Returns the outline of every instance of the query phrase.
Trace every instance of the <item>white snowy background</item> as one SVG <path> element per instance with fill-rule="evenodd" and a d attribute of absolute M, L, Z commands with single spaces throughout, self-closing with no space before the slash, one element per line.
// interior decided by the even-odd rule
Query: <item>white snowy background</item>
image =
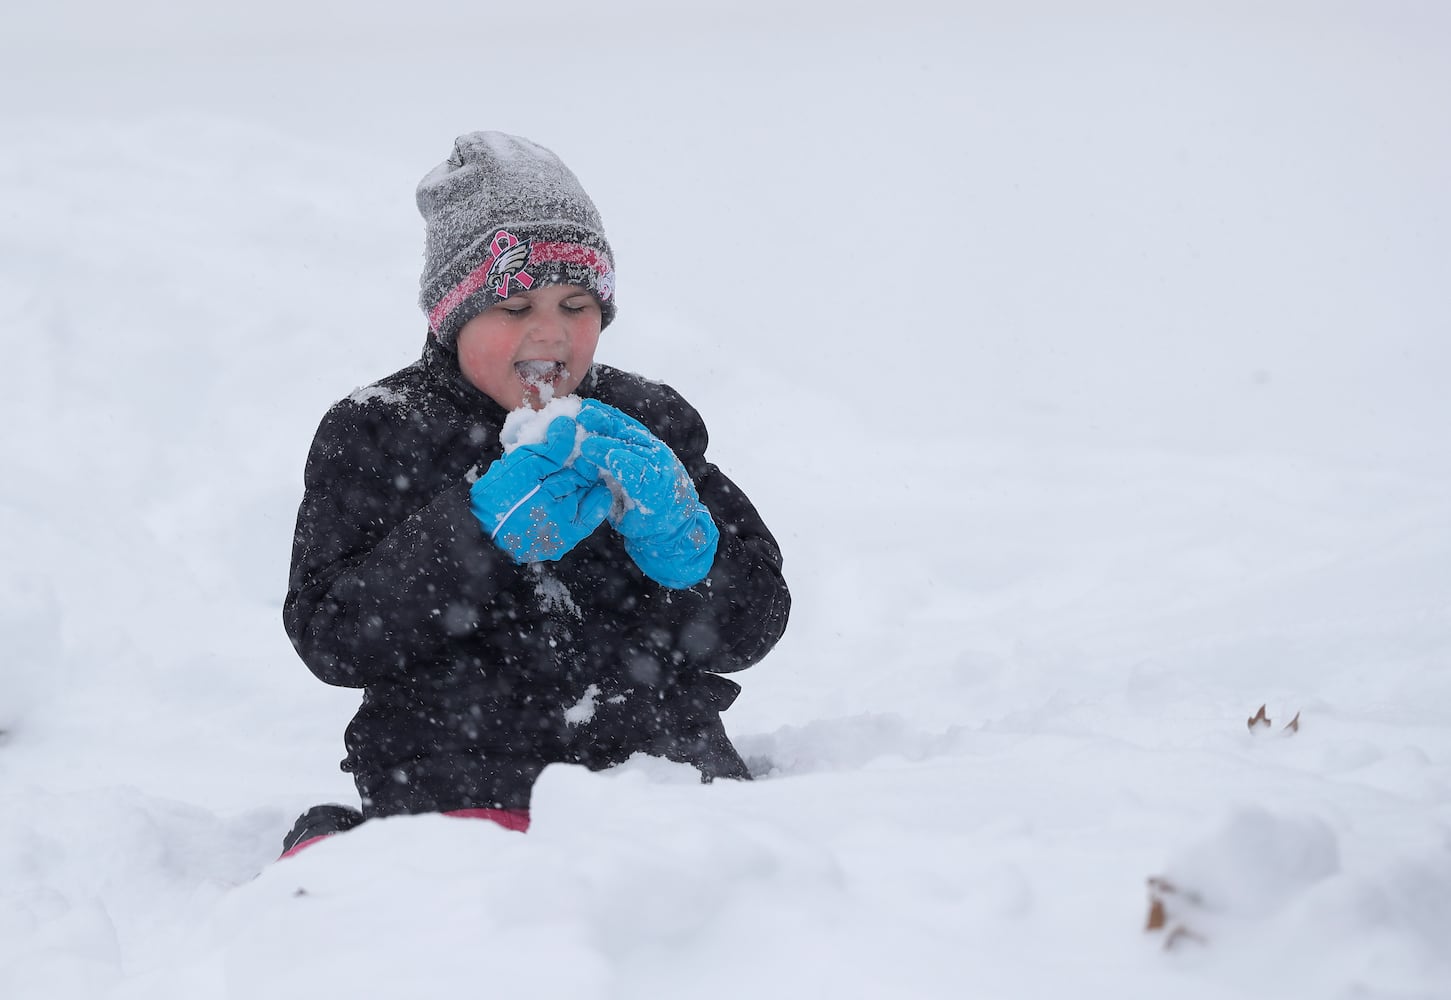
<path fill-rule="evenodd" d="M 502 996 L 578 998 L 1451 998 L 1451 13 L 1442 3 L 1032 4 L 782 2 L 481 4 L 82 2 L 6 5 L 0 24 L 0 991 L 7 1000 Z M 782 542 L 796 605 L 786 640 L 751 672 L 727 725 L 763 780 L 703 787 L 684 769 L 646 761 L 605 776 L 557 767 L 540 779 L 530 834 L 433 816 L 389 819 L 273 867 L 281 836 L 305 806 L 355 795 L 336 763 L 357 694 L 317 683 L 289 647 L 279 620 L 304 455 L 328 404 L 416 357 L 425 327 L 414 303 L 422 243 L 412 187 L 460 133 L 481 127 L 523 133 L 559 151 L 599 203 L 620 263 L 620 316 L 599 357 L 674 383 L 707 415 L 714 459 L 749 491 Z M 1144 931 L 1150 875 L 1172 880 L 1177 943 Z M 1245 722 L 1263 702 L 1274 726 L 1253 734 Z"/>

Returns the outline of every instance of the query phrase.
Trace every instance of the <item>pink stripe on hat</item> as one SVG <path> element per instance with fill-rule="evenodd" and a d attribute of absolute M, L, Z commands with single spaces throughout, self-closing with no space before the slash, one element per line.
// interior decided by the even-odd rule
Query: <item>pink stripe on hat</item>
<path fill-rule="evenodd" d="M 589 247 L 574 243 L 558 242 L 537 242 L 532 245 L 530 263 L 569 263 L 587 266 L 603 277 L 612 271 L 611 263 L 605 255 Z"/>
<path fill-rule="evenodd" d="M 608 257 L 593 248 L 580 244 L 564 242 L 536 242 L 531 244 L 531 251 L 527 265 L 557 263 L 573 264 L 587 267 L 604 279 L 608 279 L 612 273 L 612 265 Z M 454 288 L 450 290 L 428 314 L 429 325 L 437 332 L 449 314 L 471 296 L 486 286 L 495 258 L 493 255 L 467 274 Z M 604 281 L 600 289 L 600 297 L 607 300 L 613 291 L 612 282 Z"/>

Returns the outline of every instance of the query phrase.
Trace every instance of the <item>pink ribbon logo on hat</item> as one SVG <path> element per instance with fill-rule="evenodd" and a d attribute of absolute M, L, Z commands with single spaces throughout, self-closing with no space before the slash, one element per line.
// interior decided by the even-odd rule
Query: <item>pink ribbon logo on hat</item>
<path fill-rule="evenodd" d="M 526 291 L 532 287 L 534 279 L 525 269 L 530 261 L 532 240 L 521 241 L 506 230 L 500 230 L 491 242 L 486 274 L 486 283 L 491 284 L 497 279 L 498 284 L 493 290 L 500 299 L 508 298 L 511 280 L 518 282 Z"/>
<path fill-rule="evenodd" d="M 564 241 L 520 240 L 506 230 L 500 230 L 489 243 L 487 258 L 448 291 L 428 313 L 430 325 L 436 331 L 442 330 L 447 317 L 472 295 L 486 288 L 500 299 L 507 298 L 515 281 L 526 291 L 538 280 L 525 269 L 531 266 L 569 265 L 587 269 L 594 276 L 585 281 L 596 293 L 602 302 L 610 300 L 614 293 L 614 269 L 611 260 L 604 252 L 582 244 Z"/>

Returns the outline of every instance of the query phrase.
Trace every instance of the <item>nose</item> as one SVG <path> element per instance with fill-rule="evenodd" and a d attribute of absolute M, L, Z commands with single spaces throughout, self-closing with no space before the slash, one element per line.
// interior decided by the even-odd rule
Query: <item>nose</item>
<path fill-rule="evenodd" d="M 569 328 L 564 316 L 560 314 L 558 310 L 532 309 L 529 315 L 529 321 L 526 328 L 526 336 L 530 343 L 545 345 L 563 344 L 568 342 Z"/>

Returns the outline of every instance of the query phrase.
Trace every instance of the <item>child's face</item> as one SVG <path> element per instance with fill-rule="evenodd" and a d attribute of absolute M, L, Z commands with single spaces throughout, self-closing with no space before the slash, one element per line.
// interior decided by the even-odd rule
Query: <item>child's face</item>
<path fill-rule="evenodd" d="M 456 346 L 461 370 L 470 383 L 508 410 L 526 406 L 537 409 L 552 398 L 572 394 L 592 365 L 601 329 L 602 316 L 598 302 L 588 290 L 574 285 L 552 285 L 511 294 L 509 298 L 493 305 L 462 326 Z"/>

